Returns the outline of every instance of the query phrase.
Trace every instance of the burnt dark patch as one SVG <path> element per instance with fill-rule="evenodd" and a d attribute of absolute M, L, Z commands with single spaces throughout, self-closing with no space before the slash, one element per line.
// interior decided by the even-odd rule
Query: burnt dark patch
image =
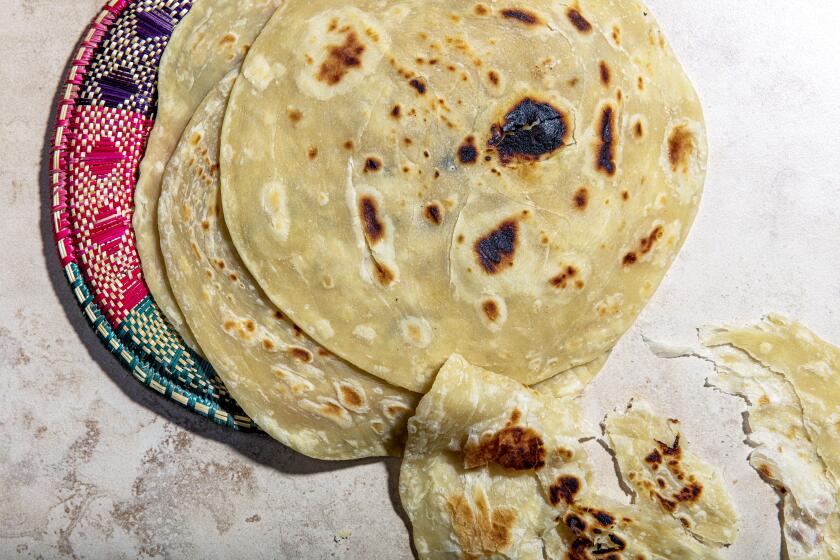
<path fill-rule="evenodd" d="M 545 451 L 543 439 L 533 429 L 521 427 L 512 427 L 503 429 L 498 435 L 499 447 L 499 452 L 496 462 L 504 468 L 516 470 L 540 470 L 545 464 Z"/>
<path fill-rule="evenodd" d="M 394 273 L 387 267 L 375 261 L 374 266 L 374 272 L 378 281 L 384 286 L 387 286 L 394 282 L 395 277 Z"/>
<path fill-rule="evenodd" d="M 505 269 L 513 266 L 513 259 L 518 243 L 519 224 L 515 221 L 509 220 L 501 223 L 498 227 L 475 243 L 474 249 L 478 261 L 482 268 L 489 274 L 496 274 Z"/>
<path fill-rule="evenodd" d="M 645 462 L 649 464 L 654 470 L 658 469 L 661 465 L 663 460 L 661 455 L 658 450 L 655 449 L 645 457 Z"/>
<path fill-rule="evenodd" d="M 480 3 L 475 5 L 474 9 L 474 13 L 479 16 L 484 16 L 488 14 L 489 12 L 489 8 L 485 5 Z"/>
<path fill-rule="evenodd" d="M 678 504 L 672 500 L 670 500 L 661 495 L 656 494 L 656 498 L 659 503 L 661 507 L 670 513 L 675 513 Z"/>
<path fill-rule="evenodd" d="M 623 263 L 625 266 L 629 266 L 635 264 L 638 260 L 638 255 L 634 252 L 630 252 L 625 255 L 623 259 Z"/>
<path fill-rule="evenodd" d="M 364 172 L 367 173 L 377 172 L 382 169 L 383 163 L 379 158 L 371 157 L 366 159 L 364 168 Z"/>
<path fill-rule="evenodd" d="M 308 148 L 307 155 L 310 160 L 314 160 L 317 158 L 319 151 L 318 153 L 318 148 L 313 146 L 313 147 Z"/>
<path fill-rule="evenodd" d="M 495 434 L 485 437 L 477 444 L 467 445 L 464 450 L 464 466 L 469 469 L 480 467 L 494 462 L 504 468 L 520 471 L 531 470 L 539 470 L 545 466 L 545 449 L 543 440 L 538 433 L 529 428 L 515 426 L 505 428 Z"/>
<path fill-rule="evenodd" d="M 488 80 L 495 86 L 499 86 L 500 82 L 500 75 L 495 71 L 492 70 L 488 72 Z"/>
<path fill-rule="evenodd" d="M 607 540 L 596 543 L 595 547 L 590 553 L 595 556 L 612 555 L 615 553 L 620 552 L 626 549 L 626 542 L 616 535 L 611 533 L 607 535 Z M 619 558 L 616 556 L 611 556 L 614 558 Z"/>
<path fill-rule="evenodd" d="M 539 17 L 535 14 L 529 11 L 517 8 L 508 8 L 501 11 L 502 16 L 509 19 L 512 19 L 527 25 L 536 25 L 540 23 Z"/>
<path fill-rule="evenodd" d="M 578 271 L 575 267 L 571 266 L 567 266 L 562 272 L 552 278 L 549 282 L 553 287 L 563 289 L 567 287 L 569 281 L 577 276 Z"/>
<path fill-rule="evenodd" d="M 391 110 L 390 114 L 392 118 L 397 119 L 401 118 L 401 106 L 399 105 L 394 105 L 394 106 Z"/>
<path fill-rule="evenodd" d="M 657 442 L 659 449 L 665 456 L 672 457 L 678 459 L 682 458 L 682 449 L 680 443 L 680 435 L 677 435 L 673 444 L 669 445 L 662 442 L 658 441 Z"/>
<path fill-rule="evenodd" d="M 610 85 L 611 79 L 611 73 L 608 64 L 604 61 L 599 61 L 599 72 L 601 83 L 606 87 Z"/>
<path fill-rule="evenodd" d="M 464 142 L 458 147 L 458 159 L 463 164 L 472 164 L 476 162 L 478 157 L 478 151 L 476 147 L 474 137 L 470 136 L 464 140 Z"/>
<path fill-rule="evenodd" d="M 599 127 L 600 143 L 597 158 L 596 167 L 599 171 L 611 176 L 615 175 L 617 167 L 615 161 L 615 143 L 616 139 L 614 134 L 616 117 L 614 108 L 610 105 L 606 105 L 602 110 Z"/>
<path fill-rule="evenodd" d="M 644 136 L 645 132 L 643 123 L 639 120 L 634 123 L 633 129 L 633 133 L 635 138 L 641 140 Z"/>
<path fill-rule="evenodd" d="M 381 240 L 384 236 L 384 225 L 379 218 L 378 213 L 378 209 L 376 201 L 372 198 L 368 197 L 363 197 L 360 201 L 360 212 L 362 219 L 365 235 L 371 245 L 375 244 Z"/>
<path fill-rule="evenodd" d="M 361 407 L 365 404 L 365 400 L 363 396 L 359 394 L 356 390 L 351 387 L 341 385 L 340 389 L 342 400 L 343 402 L 348 404 L 353 407 Z"/>
<path fill-rule="evenodd" d="M 500 316 L 500 311 L 498 305 L 494 300 L 488 300 L 483 303 L 482 307 L 483 311 L 488 319 L 492 322 L 497 322 Z"/>
<path fill-rule="evenodd" d="M 361 66 L 361 57 L 365 50 L 365 46 L 359 40 L 357 35 L 350 30 L 345 37 L 345 42 L 341 45 L 333 45 L 328 47 L 328 55 L 326 60 L 322 64 L 317 75 L 317 79 L 330 85 L 334 86 L 341 82 L 345 75 L 352 70 Z"/>
<path fill-rule="evenodd" d="M 698 482 L 692 480 L 688 485 L 681 488 L 673 497 L 677 502 L 694 502 L 698 501 L 703 491 L 702 485 Z"/>
<path fill-rule="evenodd" d="M 580 11 L 574 8 L 569 8 L 566 12 L 567 17 L 575 28 L 582 33 L 589 34 L 592 30 L 592 24 L 584 17 Z"/>
<path fill-rule="evenodd" d="M 646 254 L 650 252 L 655 244 L 662 238 L 664 234 L 664 230 L 662 226 L 657 226 L 652 230 L 650 234 L 641 240 L 641 253 Z"/>
<path fill-rule="evenodd" d="M 496 150 L 503 165 L 507 165 L 515 160 L 526 162 L 538 161 L 542 157 L 552 153 L 565 145 L 571 133 L 571 129 L 568 117 L 560 110 L 548 103 L 526 97 L 520 101 L 504 116 L 502 124 L 493 124 L 488 145 Z"/>
<path fill-rule="evenodd" d="M 443 220 L 443 215 L 444 211 L 440 204 L 434 202 L 427 205 L 424 209 L 424 217 L 431 223 L 435 225 L 440 225 Z"/>
<path fill-rule="evenodd" d="M 417 91 L 420 95 L 424 95 L 426 93 L 427 89 L 426 83 L 422 79 L 418 78 L 413 78 L 409 81 L 409 85 Z"/>
<path fill-rule="evenodd" d="M 582 518 L 577 515 L 573 514 L 568 514 L 563 520 L 566 525 L 573 533 L 577 535 L 587 530 L 587 524 Z"/>
<path fill-rule="evenodd" d="M 677 172 L 688 173 L 691 157 L 695 150 L 695 143 L 694 136 L 688 128 L 684 126 L 677 126 L 671 133 L 668 140 L 668 152 L 669 160 L 673 172 Z"/>
<path fill-rule="evenodd" d="M 313 362 L 314 358 L 313 354 L 308 350 L 303 348 L 297 347 L 293 347 L 288 350 L 289 355 L 294 359 L 302 363 L 309 363 Z"/>
<path fill-rule="evenodd" d="M 575 192 L 574 199 L 573 199 L 575 207 L 580 210 L 584 210 L 588 207 L 589 195 L 588 190 L 584 187 Z"/>
<path fill-rule="evenodd" d="M 563 502 L 569 505 L 573 504 L 576 496 L 579 492 L 581 487 L 580 481 L 577 477 L 571 476 L 560 476 L 556 482 L 549 487 L 549 498 L 552 505 L 557 505 Z"/>
<path fill-rule="evenodd" d="M 594 510 L 590 512 L 599 525 L 603 527 L 609 527 L 615 524 L 615 518 L 611 515 L 602 511 Z"/>

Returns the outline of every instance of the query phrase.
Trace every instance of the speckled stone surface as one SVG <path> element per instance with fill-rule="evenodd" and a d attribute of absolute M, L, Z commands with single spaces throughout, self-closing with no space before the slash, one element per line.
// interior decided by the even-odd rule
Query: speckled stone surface
<path fill-rule="evenodd" d="M 398 461 L 328 464 L 305 459 L 262 437 L 231 432 L 211 424 L 139 386 L 100 345 L 73 302 L 57 264 L 46 209 L 47 180 L 44 146 L 49 135 L 55 94 L 76 40 L 100 6 L 100 0 L 2 0 L 0 67 L 0 256 L 0 411 L 0 558 L 290 558 L 411 559 L 409 535 L 396 494 Z M 747 466 L 740 401 L 703 387 L 708 365 L 690 360 L 664 361 L 650 356 L 641 335 L 661 341 L 691 341 L 699 324 L 754 320 L 769 311 L 783 312 L 806 323 L 831 341 L 840 342 L 837 302 L 840 297 L 840 68 L 835 63 L 840 5 L 830 0 L 816 0 L 799 9 L 781 0 L 706 3 L 687 0 L 650 0 L 650 5 L 701 92 L 709 125 L 711 160 L 707 191 L 698 221 L 683 254 L 656 297 L 584 399 L 592 420 L 636 397 L 645 397 L 666 414 L 681 418 L 692 447 L 721 466 L 744 520 L 739 539 L 726 556 L 733 559 L 760 560 L 779 557 L 780 538 L 775 495 Z M 591 447 L 599 462 L 598 479 L 619 497 L 609 457 L 594 442 Z"/>

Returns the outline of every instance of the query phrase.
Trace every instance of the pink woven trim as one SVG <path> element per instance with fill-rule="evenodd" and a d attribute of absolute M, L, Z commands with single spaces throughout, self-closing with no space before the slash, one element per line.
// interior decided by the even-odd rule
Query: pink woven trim
<path fill-rule="evenodd" d="M 58 104 L 53 145 L 51 149 L 49 169 L 52 194 L 51 210 L 55 243 L 59 258 L 63 267 L 75 261 L 75 251 L 72 243 L 68 217 L 67 174 L 68 164 L 67 160 L 70 138 L 69 129 L 75 113 L 79 89 L 95 50 L 102 41 L 109 27 L 120 13 L 128 6 L 130 0 L 110 0 L 93 21 L 80 42 L 65 81 L 64 90 Z"/>

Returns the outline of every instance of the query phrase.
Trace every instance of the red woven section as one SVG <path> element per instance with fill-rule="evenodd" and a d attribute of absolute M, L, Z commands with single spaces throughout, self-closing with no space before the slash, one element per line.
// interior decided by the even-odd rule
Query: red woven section
<path fill-rule="evenodd" d="M 96 301 L 111 324 L 118 324 L 125 319 L 125 315 L 149 294 L 143 282 L 139 258 L 135 249 L 136 244 L 131 224 L 133 212 L 133 194 L 138 166 L 143 153 L 143 143 L 153 123 L 139 115 L 112 108 L 89 106 L 77 107 L 70 126 L 77 133 L 69 142 L 67 177 L 69 186 L 68 203 L 71 210 L 69 228 L 78 263 L 96 296 Z"/>

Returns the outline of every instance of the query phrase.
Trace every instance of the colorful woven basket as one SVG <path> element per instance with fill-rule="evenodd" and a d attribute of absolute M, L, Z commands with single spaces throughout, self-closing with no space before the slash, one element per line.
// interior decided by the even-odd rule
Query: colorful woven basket
<path fill-rule="evenodd" d="M 237 429 L 254 430 L 256 426 L 235 403 L 212 367 L 182 341 L 155 303 L 143 279 L 132 222 L 137 172 L 156 113 L 156 80 L 160 58 L 175 27 L 191 8 L 191 0 L 111 0 L 94 20 L 76 52 L 58 104 L 54 142 L 51 147 L 50 176 L 52 197 L 51 210 L 56 245 L 61 263 L 73 293 L 93 329 L 105 345 L 139 382 L 215 422 Z"/>

